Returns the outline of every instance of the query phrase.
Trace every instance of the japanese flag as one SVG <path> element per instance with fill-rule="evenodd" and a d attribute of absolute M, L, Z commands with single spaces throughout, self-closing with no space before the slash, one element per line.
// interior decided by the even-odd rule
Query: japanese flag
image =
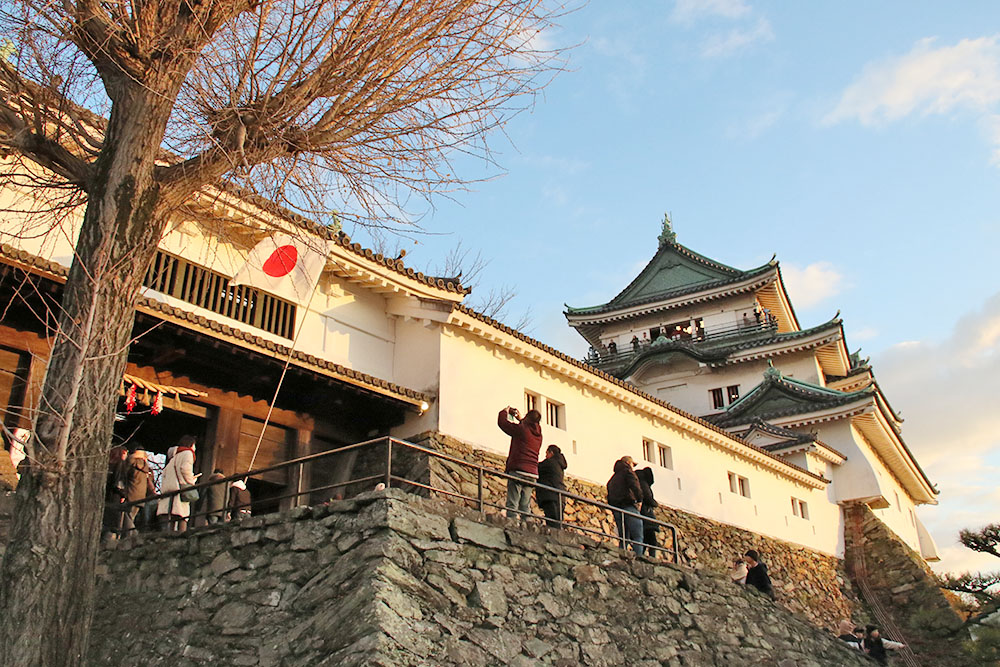
<path fill-rule="evenodd" d="M 325 264 L 328 245 L 327 241 L 311 238 L 309 244 L 282 233 L 277 233 L 259 243 L 251 250 L 244 265 L 232 279 L 233 283 L 253 286 L 301 305 L 309 302 Z"/>

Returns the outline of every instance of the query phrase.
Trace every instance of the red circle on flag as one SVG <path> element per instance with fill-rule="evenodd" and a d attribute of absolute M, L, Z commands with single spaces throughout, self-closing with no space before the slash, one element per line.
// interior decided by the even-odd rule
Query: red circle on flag
<path fill-rule="evenodd" d="M 262 269 L 264 273 L 272 277 L 282 277 L 290 273 L 293 269 L 297 261 L 298 251 L 293 245 L 284 245 L 275 249 L 263 264 Z"/>

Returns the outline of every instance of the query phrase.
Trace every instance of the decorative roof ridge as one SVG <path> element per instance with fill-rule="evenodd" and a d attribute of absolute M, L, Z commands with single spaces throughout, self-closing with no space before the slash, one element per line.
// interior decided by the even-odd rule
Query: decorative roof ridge
<path fill-rule="evenodd" d="M 291 348 L 251 333 L 147 296 L 141 296 L 137 302 L 137 306 L 177 318 L 211 331 L 248 343 L 258 348 L 281 355 L 288 355 Z M 416 401 L 430 402 L 434 398 L 430 395 L 318 357 L 299 350 L 291 350 L 291 357 L 299 362 L 320 368 L 373 387 L 385 390 Z M 36 269 L 39 269 L 63 279 L 67 278 L 69 270 L 62 265 L 5 244 L 0 244 L 0 253 Z"/>
<path fill-rule="evenodd" d="M 739 413 L 758 402 L 770 387 L 776 387 L 786 393 L 808 400 L 814 400 L 818 398 L 824 402 L 834 404 L 830 407 L 846 404 L 854 401 L 872 398 L 875 392 L 874 388 L 869 387 L 851 392 L 843 392 L 793 378 L 785 377 L 778 368 L 774 367 L 769 360 L 762 382 L 727 407 L 725 411 L 706 416 L 707 420 L 720 425 L 725 424 L 734 425 L 750 423 L 735 421 Z M 803 414 L 799 412 L 789 412 L 786 414 Z M 759 414 L 754 418 L 760 418 Z"/>
<path fill-rule="evenodd" d="M 640 390 L 639 388 L 608 373 L 576 359 L 560 351 L 461 303 L 455 303 L 454 308 L 463 313 L 501 330 L 561 360 L 628 391 L 640 397 L 711 430 L 727 437 L 782 464 L 823 482 L 831 481 L 797 465 L 776 457 L 765 450 L 736 436 L 722 428 L 702 418 L 687 412 L 659 398 Z"/>
<path fill-rule="evenodd" d="M 825 448 L 843 458 L 848 458 L 845 454 L 821 440 L 814 434 L 806 434 L 797 432 L 792 429 L 774 424 L 765 420 L 758 416 L 749 423 L 749 427 L 741 434 L 745 437 L 755 430 L 779 437 L 786 437 L 785 443 L 776 443 L 763 447 L 771 451 L 790 446 L 788 443 L 804 444 L 810 442 Z"/>

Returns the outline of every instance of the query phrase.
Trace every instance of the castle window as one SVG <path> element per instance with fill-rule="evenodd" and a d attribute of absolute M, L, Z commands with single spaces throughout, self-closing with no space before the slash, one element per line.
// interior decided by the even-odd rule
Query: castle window
<path fill-rule="evenodd" d="M 665 445 L 658 445 L 659 465 L 664 468 L 669 469 L 673 469 L 672 456 L 672 452 L 670 447 Z"/>
<path fill-rule="evenodd" d="M 730 491 L 735 494 L 748 498 L 750 498 L 750 488 L 748 479 L 733 472 L 728 472 Z"/>
<path fill-rule="evenodd" d="M 546 399 L 546 418 L 547 424 L 556 428 L 563 429 L 565 428 L 564 419 L 564 406 L 549 399 Z"/>
<path fill-rule="evenodd" d="M 727 388 L 728 401 L 730 405 L 737 400 L 738 400 L 740 396 L 739 391 L 739 385 L 733 385 L 728 387 Z"/>
<path fill-rule="evenodd" d="M 643 439 L 642 443 L 643 453 L 643 459 L 646 461 L 651 463 L 654 462 L 654 443 L 647 439 Z"/>
<path fill-rule="evenodd" d="M 713 409 L 721 410 L 725 407 L 723 388 L 710 389 L 710 396 Z"/>
<path fill-rule="evenodd" d="M 525 391 L 525 413 L 529 412 L 529 411 L 538 409 L 539 397 L 538 395 L 531 392 Z"/>
<path fill-rule="evenodd" d="M 808 520 L 809 516 L 808 506 L 806 502 L 792 497 L 791 499 L 792 511 L 793 515 L 800 518 Z"/>

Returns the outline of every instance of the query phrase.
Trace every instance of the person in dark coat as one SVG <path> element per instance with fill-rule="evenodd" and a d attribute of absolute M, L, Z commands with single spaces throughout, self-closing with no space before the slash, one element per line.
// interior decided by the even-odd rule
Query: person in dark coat
<path fill-rule="evenodd" d="M 641 494 L 641 500 L 640 513 L 646 517 L 655 518 L 655 510 L 658 506 L 651 489 L 654 482 L 653 470 L 649 467 L 635 471 L 640 484 Z M 658 525 L 650 521 L 643 521 L 643 542 L 650 547 L 657 547 L 657 533 L 659 529 Z M 650 553 L 655 555 L 655 551 L 651 550 Z"/>
<path fill-rule="evenodd" d="M 613 512 L 621 548 L 625 548 L 626 540 L 639 555 L 643 555 L 645 551 L 643 540 L 643 522 L 639 514 L 639 504 L 642 499 L 641 487 L 634 471 L 634 460 L 628 455 L 615 462 L 613 475 L 607 484 L 607 501 L 609 505 L 621 509 Z"/>
<path fill-rule="evenodd" d="M 542 443 L 541 414 L 536 410 L 529 410 L 522 419 L 517 409 L 509 406 L 500 411 L 498 415 L 498 427 L 511 438 L 511 442 L 505 470 L 514 479 L 508 479 L 506 505 L 508 518 L 526 516 L 530 511 L 531 496 L 534 484 L 538 478 L 538 456 Z"/>
<path fill-rule="evenodd" d="M 104 498 L 105 502 L 103 517 L 103 539 L 108 540 L 118 539 L 122 529 L 124 512 L 120 506 L 125 502 L 127 485 L 127 474 L 126 459 L 128 455 L 127 447 L 115 446 L 110 450 Z"/>
<path fill-rule="evenodd" d="M 555 445 L 548 445 L 546 452 L 546 458 L 538 464 L 538 480 L 539 484 L 559 489 L 565 490 L 564 477 L 564 472 L 567 467 L 567 462 L 559 447 Z M 559 527 L 563 518 L 564 496 L 556 492 L 541 488 L 537 488 L 536 497 L 537 503 L 545 515 L 548 526 L 553 527 Z"/>
<path fill-rule="evenodd" d="M 743 558 L 747 564 L 748 568 L 745 585 L 754 587 L 772 599 L 774 599 L 774 593 L 772 583 L 767 572 L 767 568 L 765 564 L 760 561 L 759 553 L 755 550 L 748 550 Z"/>
<path fill-rule="evenodd" d="M 208 524 L 214 524 L 224 521 L 225 517 L 225 510 L 227 503 L 227 497 L 228 485 L 217 483 L 204 489 L 205 497 L 203 510 L 206 514 Z M 209 478 L 208 482 L 217 482 L 225 478 L 225 476 L 220 469 L 215 469 Z"/>
<path fill-rule="evenodd" d="M 877 627 L 873 625 L 867 625 L 865 632 L 865 637 L 863 642 L 864 650 L 875 662 L 881 665 L 888 665 L 888 654 L 887 650 L 904 648 L 905 644 L 898 642 L 882 638 Z"/>

